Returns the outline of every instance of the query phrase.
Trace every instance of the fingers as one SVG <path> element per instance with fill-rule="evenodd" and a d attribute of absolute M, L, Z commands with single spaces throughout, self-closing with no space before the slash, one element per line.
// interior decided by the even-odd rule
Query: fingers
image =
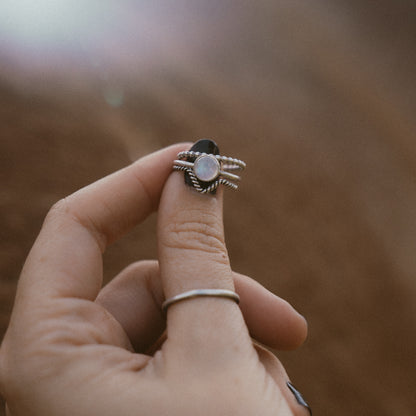
<path fill-rule="evenodd" d="M 160 201 L 158 220 L 158 250 L 162 282 L 166 299 L 193 289 L 221 289 L 234 290 L 233 278 L 224 239 L 222 212 L 222 189 L 218 190 L 216 195 L 198 193 L 193 189 L 185 185 L 183 174 L 175 171 L 167 181 Z M 231 300 L 225 298 L 208 297 L 190 299 L 173 304 L 168 310 L 168 337 L 170 344 L 179 346 L 178 353 L 185 355 L 188 362 L 194 358 L 199 362 L 219 359 L 218 350 L 231 352 L 234 346 L 241 345 L 248 348 L 251 343 L 247 329 L 237 304 Z"/>
<path fill-rule="evenodd" d="M 160 279 L 158 261 L 143 261 L 132 264 L 125 269 L 107 285 L 101 290 L 96 300 L 96 302 L 103 306 L 114 316 L 124 329 L 130 340 L 136 352 L 146 352 L 158 339 L 165 329 L 166 325 L 166 321 L 161 310 L 161 305 L 164 299 L 162 286 Z"/>
<path fill-rule="evenodd" d="M 298 347 L 305 341 L 307 334 L 307 323 L 304 317 L 297 312 L 289 303 L 273 294 L 253 279 L 240 274 L 234 273 L 234 282 L 236 290 L 240 297 L 240 306 L 251 335 L 255 339 L 266 345 L 279 350 L 290 350 Z"/>
<path fill-rule="evenodd" d="M 143 261 L 132 264 L 124 270 L 107 285 L 101 291 L 97 298 L 96 302 L 102 305 L 115 317 L 124 329 L 136 351 L 142 353 L 147 352 L 159 338 L 165 329 L 166 321 L 161 312 L 161 308 L 164 298 L 158 263 L 154 261 Z M 305 319 L 299 314 L 284 300 L 274 295 L 261 285 L 250 278 L 233 272 L 233 277 L 235 288 L 241 299 L 240 307 L 251 336 L 263 344 L 275 349 L 293 349 L 299 346 L 306 337 L 307 328 Z"/>
<path fill-rule="evenodd" d="M 106 246 L 141 221 L 157 207 L 162 188 L 172 168 L 172 162 L 179 151 L 184 149 L 188 145 L 175 145 L 147 156 L 127 167 L 82 189 L 58 203 L 49 213 L 39 236 L 30 254 L 23 271 L 19 290 L 25 294 L 19 298 L 35 298 L 37 302 L 44 297 L 75 297 L 94 300 L 101 286 L 102 272 L 102 264 L 101 255 Z"/>
<path fill-rule="evenodd" d="M 189 290 L 203 288 L 211 288 L 234 289 L 231 270 L 224 239 L 222 212 L 222 193 L 220 189 L 216 195 L 200 194 L 184 184 L 183 174 L 179 172 L 174 172 L 167 181 L 160 204 L 158 220 L 158 248 L 161 271 L 165 293 L 167 298 Z"/>

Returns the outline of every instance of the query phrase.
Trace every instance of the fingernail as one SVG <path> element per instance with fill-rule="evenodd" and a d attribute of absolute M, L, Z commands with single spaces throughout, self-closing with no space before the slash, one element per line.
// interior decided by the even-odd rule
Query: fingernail
<path fill-rule="evenodd" d="M 217 144 L 213 140 L 207 139 L 201 139 L 194 143 L 192 147 L 188 150 L 195 152 L 211 154 L 215 155 L 219 155 L 219 148 Z M 185 174 L 185 182 L 188 186 L 192 187 L 194 186 L 190 176 L 186 171 Z M 209 187 L 214 181 L 201 183 L 199 184 L 204 187 Z M 195 158 L 191 158 L 187 161 L 191 162 L 195 162 Z M 215 194 L 215 191 L 213 191 L 212 194 Z"/>
<path fill-rule="evenodd" d="M 287 384 L 288 387 L 295 397 L 297 402 L 302 406 L 306 408 L 309 412 L 311 416 L 312 415 L 312 411 L 311 409 L 299 391 L 288 381 Z"/>

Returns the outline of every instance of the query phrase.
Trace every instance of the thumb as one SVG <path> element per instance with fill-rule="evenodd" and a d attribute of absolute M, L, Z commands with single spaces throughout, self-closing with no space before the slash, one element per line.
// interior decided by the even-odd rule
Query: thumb
<path fill-rule="evenodd" d="M 185 185 L 183 172 L 174 172 L 166 183 L 159 206 L 158 229 L 158 245 L 161 276 L 166 299 L 190 290 L 199 289 L 219 289 L 234 290 L 233 277 L 225 243 L 222 212 L 223 204 L 223 188 L 219 187 L 215 195 L 210 193 L 204 194 L 199 193 L 191 186 Z M 196 350 L 201 354 L 218 349 L 219 345 L 228 346 L 238 338 L 240 344 L 242 335 L 247 341 L 247 345 L 252 345 L 238 305 L 228 298 L 205 297 L 189 299 L 170 305 L 168 312 L 168 339 L 178 341 L 182 346 L 187 345 L 194 355 Z M 198 142 L 192 149 L 198 148 Z"/>

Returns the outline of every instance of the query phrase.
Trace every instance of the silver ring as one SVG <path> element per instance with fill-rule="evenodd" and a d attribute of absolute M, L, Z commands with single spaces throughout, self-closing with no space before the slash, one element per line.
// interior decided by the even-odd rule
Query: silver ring
<path fill-rule="evenodd" d="M 174 170 L 183 171 L 188 174 L 194 188 L 201 193 L 210 193 L 215 191 L 219 185 L 224 185 L 235 190 L 239 187 L 235 182 L 241 179 L 239 176 L 228 171 L 243 170 L 247 165 L 241 160 L 229 157 L 192 151 L 184 151 L 177 154 L 177 158 L 174 162 L 173 167 Z"/>
<path fill-rule="evenodd" d="M 186 300 L 198 297 L 215 297 L 226 298 L 230 299 L 234 301 L 238 304 L 240 302 L 240 298 L 238 294 L 230 290 L 222 289 L 195 289 L 197 290 L 192 290 L 179 294 L 168 299 L 163 302 L 162 306 L 162 310 L 165 314 L 168 308 L 168 307 L 175 303 Z"/>

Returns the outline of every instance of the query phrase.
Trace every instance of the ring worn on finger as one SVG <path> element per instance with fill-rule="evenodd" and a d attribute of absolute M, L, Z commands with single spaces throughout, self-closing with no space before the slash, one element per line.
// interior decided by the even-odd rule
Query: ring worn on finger
<path fill-rule="evenodd" d="M 243 170 L 247 165 L 241 160 L 230 157 L 220 155 L 218 147 L 212 140 L 207 139 L 203 139 L 196 142 L 189 151 L 185 151 L 178 153 L 177 158 L 174 162 L 173 169 L 179 171 L 184 171 L 186 183 L 200 193 L 204 194 L 209 193 L 214 193 L 220 184 L 235 190 L 239 187 L 235 182 L 240 181 L 241 177 L 231 172 L 239 170 Z"/>
<path fill-rule="evenodd" d="M 240 298 L 238 294 L 232 291 L 223 289 L 195 289 L 197 290 L 192 290 L 179 294 L 168 299 L 162 304 L 162 311 L 166 314 L 168 307 L 178 302 L 199 297 L 213 297 L 226 298 L 230 299 L 234 301 L 238 304 L 240 300 Z"/>

